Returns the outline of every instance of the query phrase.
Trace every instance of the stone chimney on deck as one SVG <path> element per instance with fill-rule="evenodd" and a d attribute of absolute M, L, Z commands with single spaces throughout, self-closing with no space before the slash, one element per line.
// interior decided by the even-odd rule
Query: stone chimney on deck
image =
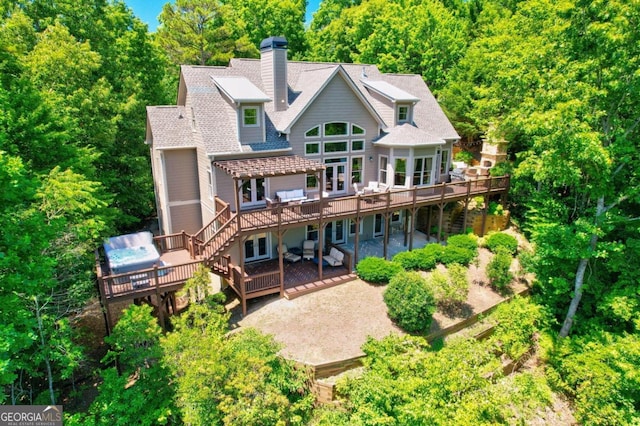
<path fill-rule="evenodd" d="M 286 38 L 282 37 L 269 37 L 261 42 L 260 46 L 261 58 L 261 76 L 267 94 L 273 101 L 275 111 L 285 111 L 288 106 L 287 65 L 287 48 L 288 44 Z"/>

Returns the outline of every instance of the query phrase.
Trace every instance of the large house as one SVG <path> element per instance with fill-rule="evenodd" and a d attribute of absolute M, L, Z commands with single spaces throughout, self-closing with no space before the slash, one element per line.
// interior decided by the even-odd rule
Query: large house
<path fill-rule="evenodd" d="M 319 283 L 351 276 L 361 242 L 378 238 L 386 246 L 390 232 L 403 233 L 409 250 L 420 211 L 439 206 L 441 222 L 444 203 L 479 194 L 504 193 L 507 186 L 496 182 L 448 184 L 453 144 L 460 138 L 420 75 L 382 73 L 373 65 L 287 61 L 287 39 L 273 36 L 260 43 L 261 59 L 232 59 L 228 66 L 181 66 L 177 105 L 147 107 L 147 143 L 150 148 L 160 230 L 164 236 L 184 236 L 163 245 L 187 249 L 193 258 L 201 260 L 226 279 L 241 298 L 244 309 L 248 298 L 270 293 L 292 291 L 301 280 Z M 304 275 L 293 284 L 288 285 L 288 276 Z M 294 272 L 306 265 L 307 272 Z M 275 268 L 266 267 L 270 260 Z"/>

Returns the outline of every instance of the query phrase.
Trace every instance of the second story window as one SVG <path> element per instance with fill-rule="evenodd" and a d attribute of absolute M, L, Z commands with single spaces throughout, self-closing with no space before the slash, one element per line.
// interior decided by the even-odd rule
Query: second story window
<path fill-rule="evenodd" d="M 405 105 L 406 106 L 398 106 L 397 111 L 397 119 L 398 123 L 404 123 L 409 121 L 409 107 Z"/>
<path fill-rule="evenodd" d="M 259 127 L 258 107 L 245 107 L 242 109 L 243 113 L 243 126 L 248 127 Z"/>

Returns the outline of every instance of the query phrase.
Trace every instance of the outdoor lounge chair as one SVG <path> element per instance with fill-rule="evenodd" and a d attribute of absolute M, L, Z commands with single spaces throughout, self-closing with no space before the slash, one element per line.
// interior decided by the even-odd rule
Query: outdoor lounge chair
<path fill-rule="evenodd" d="M 331 266 L 336 267 L 334 266 L 339 266 L 343 264 L 344 257 L 344 253 L 334 247 L 332 247 L 329 254 L 324 256 L 323 257 L 324 262 L 325 261 Z"/>
<path fill-rule="evenodd" d="M 302 255 L 305 260 L 310 260 L 314 258 L 315 256 L 315 241 L 311 240 L 307 240 L 303 241 L 303 253 Z"/>
<path fill-rule="evenodd" d="M 283 244 L 282 245 L 282 249 L 283 259 L 289 263 L 293 263 L 297 262 L 301 260 L 301 256 L 290 252 L 289 253 L 287 245 Z"/>
<path fill-rule="evenodd" d="M 353 187 L 355 195 L 364 195 L 364 190 L 359 190 L 357 185 L 358 184 L 354 182 L 353 185 Z"/>

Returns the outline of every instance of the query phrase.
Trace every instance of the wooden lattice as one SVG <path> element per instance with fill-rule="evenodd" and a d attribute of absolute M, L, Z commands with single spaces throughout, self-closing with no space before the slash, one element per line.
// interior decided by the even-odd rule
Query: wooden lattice
<path fill-rule="evenodd" d="M 312 173 L 326 169 L 323 165 L 315 161 L 298 156 L 291 156 L 267 157 L 247 159 L 218 161 L 213 165 L 226 173 L 237 179 L 246 178 L 256 178 L 272 176 L 280 176 Z"/>

